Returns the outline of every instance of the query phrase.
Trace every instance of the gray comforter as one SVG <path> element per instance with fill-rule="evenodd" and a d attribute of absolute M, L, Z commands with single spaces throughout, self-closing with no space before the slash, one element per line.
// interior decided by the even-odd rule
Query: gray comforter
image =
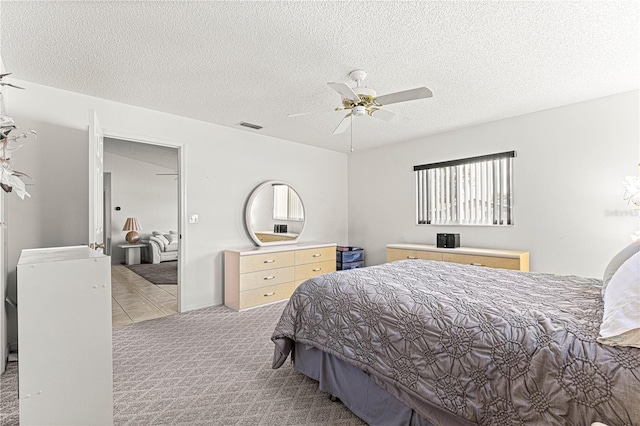
<path fill-rule="evenodd" d="M 321 349 L 367 372 L 380 386 L 428 419 L 429 406 L 436 405 L 463 419 L 480 424 L 493 425 L 571 425 L 588 426 L 596 420 L 610 425 L 640 425 L 640 349 L 604 346 L 596 342 L 603 311 L 599 280 L 495 269 L 441 262 L 407 260 L 366 268 L 335 272 L 310 279 L 298 288 L 286 306 L 272 337 L 276 345 L 273 364 L 276 369 L 285 362 L 294 340 Z"/>

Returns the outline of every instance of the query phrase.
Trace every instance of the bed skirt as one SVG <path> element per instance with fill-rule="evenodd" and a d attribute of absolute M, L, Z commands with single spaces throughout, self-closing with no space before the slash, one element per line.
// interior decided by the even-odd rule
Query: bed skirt
<path fill-rule="evenodd" d="M 293 349 L 292 356 L 294 368 L 303 374 L 319 382 L 319 389 L 338 398 L 356 415 L 371 426 L 443 426 L 468 426 L 472 424 L 434 406 L 429 419 L 421 416 L 382 388 L 370 378 L 368 374 L 336 357 L 315 348 L 296 342 Z"/>

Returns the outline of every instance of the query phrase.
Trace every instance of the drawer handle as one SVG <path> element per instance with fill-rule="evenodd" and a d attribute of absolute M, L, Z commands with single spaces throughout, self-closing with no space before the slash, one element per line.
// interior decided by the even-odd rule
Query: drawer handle
<path fill-rule="evenodd" d="M 314 272 L 321 271 L 322 269 L 323 268 L 319 267 L 312 270 Z"/>
<path fill-rule="evenodd" d="M 318 253 L 315 254 L 314 253 L 312 257 L 321 257 L 322 254 Z"/>
<path fill-rule="evenodd" d="M 276 261 L 272 259 L 269 260 L 265 260 L 263 263 L 267 264 L 269 263 L 273 263 Z"/>
<path fill-rule="evenodd" d="M 266 277 L 262 278 L 265 280 L 270 280 L 275 279 L 275 276 L 268 276 Z"/>
<path fill-rule="evenodd" d="M 275 295 L 275 292 L 267 292 L 269 293 L 265 293 L 264 296 L 265 297 L 269 297 Z"/>
<path fill-rule="evenodd" d="M 406 256 L 407 259 L 418 259 L 417 257 L 413 256 Z"/>
<path fill-rule="evenodd" d="M 478 263 L 470 263 L 470 265 L 477 266 L 485 266 L 484 264 Z"/>

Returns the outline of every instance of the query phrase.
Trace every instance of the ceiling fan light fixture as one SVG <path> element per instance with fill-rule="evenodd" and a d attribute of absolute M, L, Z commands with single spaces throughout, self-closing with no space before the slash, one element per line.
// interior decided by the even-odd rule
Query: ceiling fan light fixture
<path fill-rule="evenodd" d="M 353 107 L 352 111 L 352 115 L 357 116 L 362 116 L 366 114 L 367 114 L 367 110 L 364 106 L 360 105 Z"/>

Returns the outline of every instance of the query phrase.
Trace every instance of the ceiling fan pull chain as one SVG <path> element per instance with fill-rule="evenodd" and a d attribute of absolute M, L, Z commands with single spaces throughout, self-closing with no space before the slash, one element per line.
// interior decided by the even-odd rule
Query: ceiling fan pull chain
<path fill-rule="evenodd" d="M 354 151 L 353 146 L 353 115 L 351 115 L 351 127 L 350 125 L 351 139 L 350 152 L 352 152 Z"/>

